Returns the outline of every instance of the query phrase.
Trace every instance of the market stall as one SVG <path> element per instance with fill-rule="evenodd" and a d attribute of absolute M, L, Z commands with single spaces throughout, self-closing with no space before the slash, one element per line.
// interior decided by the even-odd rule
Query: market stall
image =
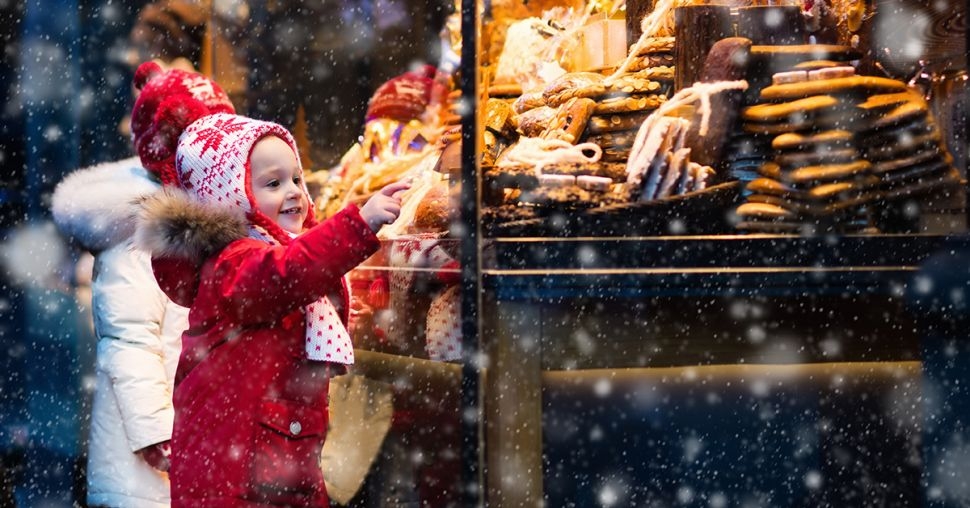
<path fill-rule="evenodd" d="M 358 346 L 460 375 L 459 393 L 442 388 L 460 408 L 462 431 L 434 443 L 462 458 L 462 499 L 497 506 L 741 505 L 852 505 L 862 498 L 903 507 L 962 496 L 926 460 L 950 453 L 937 438 L 963 438 L 959 423 L 943 429 L 927 424 L 937 408 L 924 405 L 924 380 L 941 372 L 924 368 L 928 333 L 962 317 L 962 306 L 927 317 L 906 303 L 920 290 L 920 267 L 940 251 L 967 249 L 965 29 L 943 10 L 962 20 L 965 5 L 930 6 L 907 2 L 693 3 L 661 2 L 494 2 L 465 2 L 453 18 L 449 41 L 461 64 L 449 72 L 413 71 L 395 84 L 395 95 L 375 97 L 364 136 L 323 184 L 321 212 L 362 197 L 394 178 L 414 178 L 400 220 L 382 232 L 386 248 L 354 277 L 363 306 Z M 419 107 L 402 99 L 401 84 L 421 98 Z M 441 416 L 428 403 L 414 413 Z"/>

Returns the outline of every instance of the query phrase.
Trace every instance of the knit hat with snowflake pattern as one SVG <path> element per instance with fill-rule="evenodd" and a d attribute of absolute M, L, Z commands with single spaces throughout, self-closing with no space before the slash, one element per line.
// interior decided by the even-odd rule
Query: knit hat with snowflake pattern
<path fill-rule="evenodd" d="M 417 70 L 404 73 L 387 81 L 378 88 L 370 99 L 366 116 L 367 121 L 379 118 L 385 118 L 405 122 L 419 118 L 428 106 L 434 85 L 435 67 L 426 65 Z"/>
<path fill-rule="evenodd" d="M 236 113 L 227 95 L 218 84 L 201 74 L 174 69 L 164 72 L 156 62 L 147 62 L 140 65 L 136 71 L 133 82 L 135 89 L 140 91 L 133 107 L 131 118 L 131 130 L 134 145 L 143 165 L 158 176 L 165 185 L 176 183 L 174 158 L 179 137 L 188 125 L 201 117 L 216 113 Z"/>
<path fill-rule="evenodd" d="M 298 154 L 297 145 L 291 133 L 281 125 L 232 114 L 219 113 L 205 116 L 188 126 L 178 141 L 175 165 L 178 185 L 201 202 L 242 209 L 253 227 L 262 235 L 267 235 L 280 245 L 288 245 L 291 236 L 274 221 L 258 210 L 250 183 L 250 155 L 256 143 L 264 137 L 275 136 L 284 140 Z M 313 213 L 308 213 L 303 228 L 309 228 L 316 224 Z M 304 183 L 303 189 L 308 201 L 313 202 Z"/>
<path fill-rule="evenodd" d="M 299 158 L 296 142 L 290 132 L 280 125 L 236 115 L 220 113 L 203 117 L 187 127 L 179 140 L 175 165 L 179 184 L 188 194 L 204 204 L 239 209 L 245 212 L 251 226 L 250 237 L 285 246 L 291 242 L 291 235 L 258 209 L 251 185 L 250 157 L 256 143 L 267 136 L 278 136 L 293 149 L 298 166 Z M 306 354 L 309 359 L 344 364 L 354 363 L 353 348 L 349 335 L 335 307 L 326 295 L 305 307 L 306 321 Z M 304 222 L 304 228 L 312 227 L 316 223 L 311 210 Z M 308 190 L 303 184 L 308 203 L 312 203 Z"/>

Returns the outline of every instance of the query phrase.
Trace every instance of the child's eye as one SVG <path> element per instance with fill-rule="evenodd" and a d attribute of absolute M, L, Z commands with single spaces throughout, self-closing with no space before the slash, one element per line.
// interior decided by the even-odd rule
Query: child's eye
<path fill-rule="evenodd" d="M 300 176 L 296 176 L 293 178 L 293 182 L 298 185 L 302 182 L 302 177 Z"/>
<path fill-rule="evenodd" d="M 268 181 L 266 184 L 267 187 L 278 187 L 280 184 L 281 183 L 277 180 L 270 180 L 272 181 Z"/>

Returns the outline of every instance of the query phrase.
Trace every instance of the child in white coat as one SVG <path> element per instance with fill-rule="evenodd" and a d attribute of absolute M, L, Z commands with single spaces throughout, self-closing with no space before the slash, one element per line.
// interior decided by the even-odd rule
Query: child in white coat
<path fill-rule="evenodd" d="M 172 302 L 161 290 L 152 273 L 150 255 L 132 247 L 136 202 L 161 188 L 165 166 L 175 161 L 166 155 L 166 142 L 172 153 L 179 133 L 157 128 L 156 118 L 170 118 L 177 109 L 190 104 L 194 115 L 235 111 L 221 87 L 201 75 L 179 70 L 164 72 L 155 64 L 145 64 L 136 74 L 135 86 L 142 90 L 133 109 L 133 140 L 141 156 L 76 171 L 65 178 L 55 189 L 52 208 L 54 219 L 61 232 L 95 255 L 92 302 L 97 345 L 96 383 L 91 416 L 87 479 L 89 505 L 111 507 L 169 507 L 168 458 L 174 415 L 172 403 L 173 382 L 181 346 L 181 333 L 187 325 L 187 309 Z"/>

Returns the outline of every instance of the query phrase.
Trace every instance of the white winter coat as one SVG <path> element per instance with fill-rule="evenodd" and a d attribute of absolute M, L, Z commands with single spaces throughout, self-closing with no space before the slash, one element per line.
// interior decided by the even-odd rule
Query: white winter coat
<path fill-rule="evenodd" d="M 152 271 L 150 255 L 132 248 L 131 239 L 134 229 L 135 201 L 159 188 L 136 157 L 77 171 L 64 179 L 55 190 L 52 209 L 55 221 L 61 231 L 95 254 L 94 278 L 92 284 L 92 304 L 96 334 L 98 338 L 95 394 L 93 402 L 87 476 L 89 504 L 114 507 L 166 507 L 170 505 L 168 477 L 147 464 L 135 451 L 171 438 L 174 414 L 172 403 L 173 382 L 181 347 L 181 334 L 187 325 L 187 310 L 171 302 L 159 288 Z"/>

